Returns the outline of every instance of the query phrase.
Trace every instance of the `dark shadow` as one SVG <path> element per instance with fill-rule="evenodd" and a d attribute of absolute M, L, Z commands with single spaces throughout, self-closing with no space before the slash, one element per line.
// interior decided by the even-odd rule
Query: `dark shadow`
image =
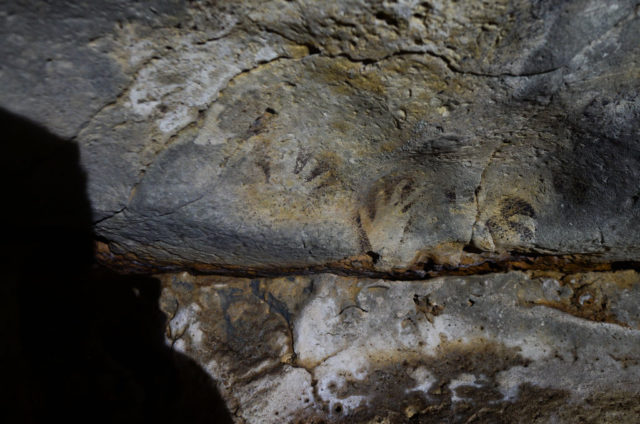
<path fill-rule="evenodd" d="M 159 308 L 160 282 L 148 276 L 123 276 L 99 267 L 93 262 L 93 239 L 90 207 L 86 194 L 85 177 L 79 165 L 79 148 L 72 142 L 60 139 L 26 120 L 0 109 L 1 147 L 3 231 L 0 243 L 2 270 L 0 289 L 0 355 L 3 391 L 0 421 L 5 422 L 114 422 L 231 423 L 231 418 L 211 378 L 192 360 L 168 348 L 164 339 L 166 318 Z"/>

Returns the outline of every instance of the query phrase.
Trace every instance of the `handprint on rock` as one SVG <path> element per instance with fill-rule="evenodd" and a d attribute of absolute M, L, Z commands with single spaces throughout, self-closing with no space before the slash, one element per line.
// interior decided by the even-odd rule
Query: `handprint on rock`
<path fill-rule="evenodd" d="M 330 153 L 326 152 L 314 155 L 300 150 L 296 158 L 293 173 L 303 179 L 304 183 L 313 185 L 313 190 L 319 190 L 324 188 L 333 186 L 340 181 L 337 169 L 337 158 Z"/>
<path fill-rule="evenodd" d="M 536 214 L 534 209 L 528 201 L 518 197 L 507 197 L 500 203 L 500 207 L 497 213 L 491 216 L 486 222 L 486 227 L 491 235 L 493 241 L 496 245 L 511 246 L 520 245 L 524 243 L 531 243 L 535 236 L 536 227 L 535 222 Z"/>
<path fill-rule="evenodd" d="M 416 184 L 413 178 L 406 176 L 385 176 L 376 182 L 366 196 L 362 200 L 362 204 L 358 212 L 357 223 L 361 229 L 363 250 L 370 250 L 385 255 L 384 251 L 397 253 L 411 220 L 410 210 L 420 196 L 420 191 L 416 189 Z"/>

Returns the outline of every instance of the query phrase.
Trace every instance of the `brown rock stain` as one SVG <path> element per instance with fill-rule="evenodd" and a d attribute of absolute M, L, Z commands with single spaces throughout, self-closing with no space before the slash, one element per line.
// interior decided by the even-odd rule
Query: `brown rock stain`
<path fill-rule="evenodd" d="M 529 362 L 520 355 L 518 348 L 509 348 L 501 344 L 483 339 L 476 339 L 469 342 L 443 340 L 432 356 L 413 352 L 389 353 L 379 357 L 368 358 L 373 368 L 364 379 L 350 379 L 341 387 L 333 387 L 336 397 L 364 396 L 368 402 L 345 414 L 338 402 L 329 413 L 332 422 L 347 423 L 385 422 L 394 423 L 416 422 L 421 423 L 464 422 L 507 422 L 511 419 L 533 417 L 532 409 L 521 407 L 534 402 L 540 410 L 552 410 L 568 397 L 566 392 L 549 388 L 536 388 L 525 383 L 520 385 L 518 396 L 515 400 L 503 400 L 504 396 L 498 389 L 497 374 L 517 366 L 527 367 Z M 426 392 L 413 389 L 422 382 L 411 376 L 421 369 L 426 370 L 434 381 Z M 461 376 L 469 374 L 476 376 L 476 383 L 472 385 L 460 385 L 452 390 L 450 383 Z M 461 400 L 453 402 L 454 394 Z"/>
<path fill-rule="evenodd" d="M 605 322 L 619 325 L 625 327 L 634 327 L 634 325 L 621 321 L 613 311 L 614 295 L 621 290 L 627 290 L 640 284 L 640 276 L 636 271 L 629 270 L 625 271 L 598 273 L 584 273 L 565 275 L 558 279 L 560 286 L 568 289 L 568 293 L 561 300 L 541 298 L 524 303 L 545 306 L 560 310 L 574 316 L 596 322 Z"/>
<path fill-rule="evenodd" d="M 352 95 L 356 92 L 365 91 L 375 95 L 384 95 L 387 89 L 380 75 L 379 71 L 373 70 L 368 70 L 366 65 L 357 62 L 353 62 L 345 58 L 336 57 L 334 58 L 320 58 L 316 61 L 317 67 L 317 72 L 314 76 L 325 83 L 339 94 L 346 95 Z"/>

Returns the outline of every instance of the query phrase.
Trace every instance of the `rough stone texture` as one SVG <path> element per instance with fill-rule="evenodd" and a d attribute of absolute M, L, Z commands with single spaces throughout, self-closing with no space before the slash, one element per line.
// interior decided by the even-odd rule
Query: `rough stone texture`
<path fill-rule="evenodd" d="M 109 241 L 114 254 L 132 253 L 148 262 L 267 268 L 314 266 L 371 255 L 374 269 L 385 271 L 431 263 L 460 266 L 463 248 L 479 250 L 485 256 L 513 253 L 588 256 L 592 261 L 636 260 L 638 252 L 639 87 L 640 24 L 637 1 L 525 1 L 466 2 L 360 1 L 280 1 L 207 2 L 157 1 L 136 6 L 123 1 L 103 7 L 102 2 L 11 2 L 0 9 L 3 63 L 0 73 L 0 105 L 27 115 L 80 144 L 98 234 Z"/>
<path fill-rule="evenodd" d="M 78 149 L 87 180 L 98 259 L 121 271 L 227 273 L 239 278 L 165 274 L 162 308 L 170 319 L 166 337 L 171 346 L 193 358 L 219 382 L 237 422 L 608 422 L 635 422 L 639 412 L 640 240 L 640 0 L 532 0 L 450 1 L 378 0 L 114 1 L 27 0 L 0 3 L 0 107 L 31 119 Z"/>
<path fill-rule="evenodd" d="M 537 422 L 634 423 L 640 413 L 640 311 L 635 300 L 640 294 L 640 276 L 632 271 L 559 276 L 527 274 L 518 272 L 474 277 L 448 277 L 431 280 L 427 283 L 347 278 L 329 274 L 273 279 L 236 279 L 228 277 L 195 277 L 185 273 L 164 275 L 161 307 L 169 317 L 166 338 L 174 348 L 196 359 L 221 385 L 221 389 L 238 422 L 354 422 L 358 423 L 447 422 Z"/>

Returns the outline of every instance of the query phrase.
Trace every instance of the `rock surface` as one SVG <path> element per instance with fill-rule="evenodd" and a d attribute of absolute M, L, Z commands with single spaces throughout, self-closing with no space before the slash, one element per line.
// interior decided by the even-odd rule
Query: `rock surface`
<path fill-rule="evenodd" d="M 557 275 L 528 274 L 517 272 L 480 277 L 444 277 L 427 283 L 347 278 L 329 274 L 273 279 L 236 279 L 228 277 L 195 277 L 185 273 L 164 275 L 161 307 L 168 316 L 167 339 L 174 348 L 194 358 L 218 381 L 223 382 L 221 389 L 238 422 L 321 422 L 396 423 L 485 422 L 570 423 L 634 422 L 640 412 L 640 311 L 637 301 L 640 291 L 640 276 L 631 270 L 622 272 Z"/>
<path fill-rule="evenodd" d="M 147 262 L 264 268 L 320 266 L 341 261 L 360 261 L 369 251 L 370 268 L 385 271 L 433 263 L 460 266 L 463 249 L 483 252 L 478 259 L 517 252 L 540 255 L 585 255 L 592 261 L 636 260 L 638 254 L 640 149 L 637 142 L 640 129 L 639 83 L 640 29 L 637 1 L 581 1 L 409 2 L 365 1 L 295 2 L 283 1 L 203 2 L 156 1 L 143 5 L 113 2 L 94 17 L 92 3 L 11 2 L 0 10 L 3 60 L 0 105 L 31 117 L 79 143 L 88 178 L 97 234 L 109 241 L 114 254 L 133 254 Z"/>
<path fill-rule="evenodd" d="M 157 273 L 165 284 L 161 304 L 170 319 L 167 336 L 170 346 L 191 356 L 220 383 L 237 422 L 406 422 L 577 422 L 632 422 L 639 412 L 640 240 L 640 0 L 503 0 L 485 1 L 343 0 L 147 1 L 28 1 L 0 4 L 0 108 L 27 117 L 78 147 L 87 182 L 98 259 L 118 270 Z"/>

